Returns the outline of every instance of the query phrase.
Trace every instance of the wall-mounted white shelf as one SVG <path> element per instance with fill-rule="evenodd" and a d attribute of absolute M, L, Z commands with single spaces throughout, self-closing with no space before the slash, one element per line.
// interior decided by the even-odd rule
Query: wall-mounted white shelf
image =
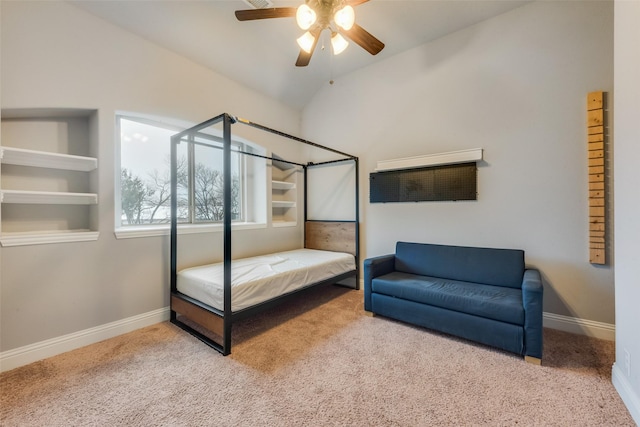
<path fill-rule="evenodd" d="M 477 148 L 475 149 L 463 150 L 427 155 L 410 157 L 379 161 L 377 163 L 376 171 L 396 170 L 416 168 L 442 165 L 455 164 L 479 161 L 483 159 L 483 148 Z"/>
<path fill-rule="evenodd" d="M 96 158 L 32 150 L 4 146 L 0 148 L 0 158 L 2 163 L 15 165 L 36 167 L 58 169 L 88 172 L 96 169 L 98 167 Z"/>
<path fill-rule="evenodd" d="M 278 181 L 274 180 L 273 182 L 272 180 L 272 189 L 275 190 L 288 190 L 295 189 L 295 183 L 282 181 Z"/>
<path fill-rule="evenodd" d="M 79 242 L 94 241 L 98 240 L 99 232 L 87 230 L 61 230 L 63 231 L 31 232 L 27 233 L 23 232 L 17 233 L 3 233 L 0 237 L 0 246 L 5 247 L 20 246 L 41 244 L 62 243 Z"/>
<path fill-rule="evenodd" d="M 98 203 L 98 198 L 96 193 L 80 193 L 58 192 L 38 191 L 16 190 L 0 190 L 0 202 L 4 203 L 25 204 L 63 204 L 86 205 L 93 205 Z"/>
<path fill-rule="evenodd" d="M 277 228 L 278 227 L 289 227 L 296 226 L 298 222 L 294 221 L 279 220 L 275 220 L 272 222 L 272 226 Z"/>
<path fill-rule="evenodd" d="M 295 208 L 296 206 L 296 202 L 292 201 L 274 201 L 276 200 L 272 201 L 272 207 L 275 208 Z"/>

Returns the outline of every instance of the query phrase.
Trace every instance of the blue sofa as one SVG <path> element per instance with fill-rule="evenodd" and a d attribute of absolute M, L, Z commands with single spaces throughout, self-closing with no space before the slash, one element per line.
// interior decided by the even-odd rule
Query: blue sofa
<path fill-rule="evenodd" d="M 464 338 L 525 356 L 528 362 L 540 364 L 542 358 L 543 336 L 542 316 L 543 288 L 539 271 L 525 268 L 523 250 L 465 247 L 403 242 L 397 242 L 395 254 L 366 259 L 364 263 L 364 309 L 369 312 Z"/>

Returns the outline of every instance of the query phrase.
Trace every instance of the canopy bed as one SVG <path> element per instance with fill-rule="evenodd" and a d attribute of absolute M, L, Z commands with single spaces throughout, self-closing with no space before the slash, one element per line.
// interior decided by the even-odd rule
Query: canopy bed
<path fill-rule="evenodd" d="M 172 136 L 171 145 L 171 180 L 170 283 L 170 321 L 198 338 L 224 355 L 230 354 L 232 325 L 236 321 L 256 314 L 297 296 L 309 288 L 355 278 L 355 288 L 359 290 L 358 171 L 358 158 L 354 156 L 224 113 Z M 231 152 L 241 155 L 260 158 L 271 164 L 275 162 L 300 168 L 303 174 L 304 193 L 303 208 L 304 224 L 302 228 L 304 247 L 240 259 L 232 259 L 232 216 L 231 211 L 232 195 Z M 222 261 L 178 270 L 178 148 L 179 144 L 208 146 L 222 150 L 223 216 Z M 307 218 L 308 169 L 319 167 L 332 167 L 345 162 L 352 162 L 355 175 L 354 218 L 346 220 L 311 220 Z M 232 149 L 232 125 L 249 126 L 256 130 L 309 146 L 337 158 L 315 162 L 300 162 L 238 149 Z M 208 131 L 214 126 L 222 126 L 221 135 L 215 135 Z"/>

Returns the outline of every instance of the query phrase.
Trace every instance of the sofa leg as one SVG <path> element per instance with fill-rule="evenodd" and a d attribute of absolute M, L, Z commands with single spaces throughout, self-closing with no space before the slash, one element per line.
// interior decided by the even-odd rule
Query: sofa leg
<path fill-rule="evenodd" d="M 524 356 L 525 361 L 528 363 L 536 365 L 541 365 L 541 359 L 539 358 L 528 356 Z"/>
<path fill-rule="evenodd" d="M 375 317 L 375 313 L 369 311 L 365 311 L 365 315 L 369 316 L 370 317 Z"/>

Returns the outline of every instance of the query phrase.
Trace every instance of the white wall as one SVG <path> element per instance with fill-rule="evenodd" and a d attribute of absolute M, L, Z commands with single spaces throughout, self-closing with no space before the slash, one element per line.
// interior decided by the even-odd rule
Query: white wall
<path fill-rule="evenodd" d="M 527 264 L 540 268 L 545 282 L 544 312 L 609 324 L 614 324 L 614 287 L 612 265 L 597 267 L 589 263 L 588 244 L 586 93 L 601 90 L 611 93 L 613 86 L 613 4 L 609 2 L 535 2 L 373 65 L 327 85 L 302 112 L 304 137 L 360 156 L 361 174 L 363 256 L 368 257 L 393 252 L 396 240 L 405 240 L 448 244 L 525 249 Z M 485 148 L 485 160 L 478 164 L 478 201 L 370 204 L 368 181 L 377 161 L 478 147 Z"/>
<path fill-rule="evenodd" d="M 629 409 L 636 423 L 640 424 L 640 318 L 638 307 L 640 300 L 640 252 L 638 248 L 640 241 L 640 203 L 638 187 L 640 180 L 640 171 L 637 162 L 640 157 L 640 129 L 637 124 L 640 114 L 640 34 L 640 1 L 615 1 L 615 89 L 614 94 L 615 116 L 615 219 L 616 227 L 615 240 L 616 262 L 615 270 L 616 306 L 616 359 L 613 369 L 613 382 Z"/>
<path fill-rule="evenodd" d="M 114 209 L 115 155 L 114 114 L 119 110 L 164 116 L 191 122 L 199 122 L 225 112 L 252 120 L 294 135 L 300 133 L 300 113 L 248 89 L 205 68 L 96 18 L 67 3 L 66 2 L 2 2 L 1 65 L 2 108 L 83 108 L 98 109 L 99 159 L 99 240 L 95 242 L 9 247 L 1 248 L 1 334 L 0 353 L 158 310 L 168 306 L 169 281 L 169 249 L 167 236 L 119 240 L 114 237 Z M 234 254 L 249 254 L 296 247 L 302 242 L 300 228 L 268 229 L 234 233 Z M 213 250 L 221 248 L 221 233 L 181 236 L 181 262 L 189 264 L 212 255 Z"/>

